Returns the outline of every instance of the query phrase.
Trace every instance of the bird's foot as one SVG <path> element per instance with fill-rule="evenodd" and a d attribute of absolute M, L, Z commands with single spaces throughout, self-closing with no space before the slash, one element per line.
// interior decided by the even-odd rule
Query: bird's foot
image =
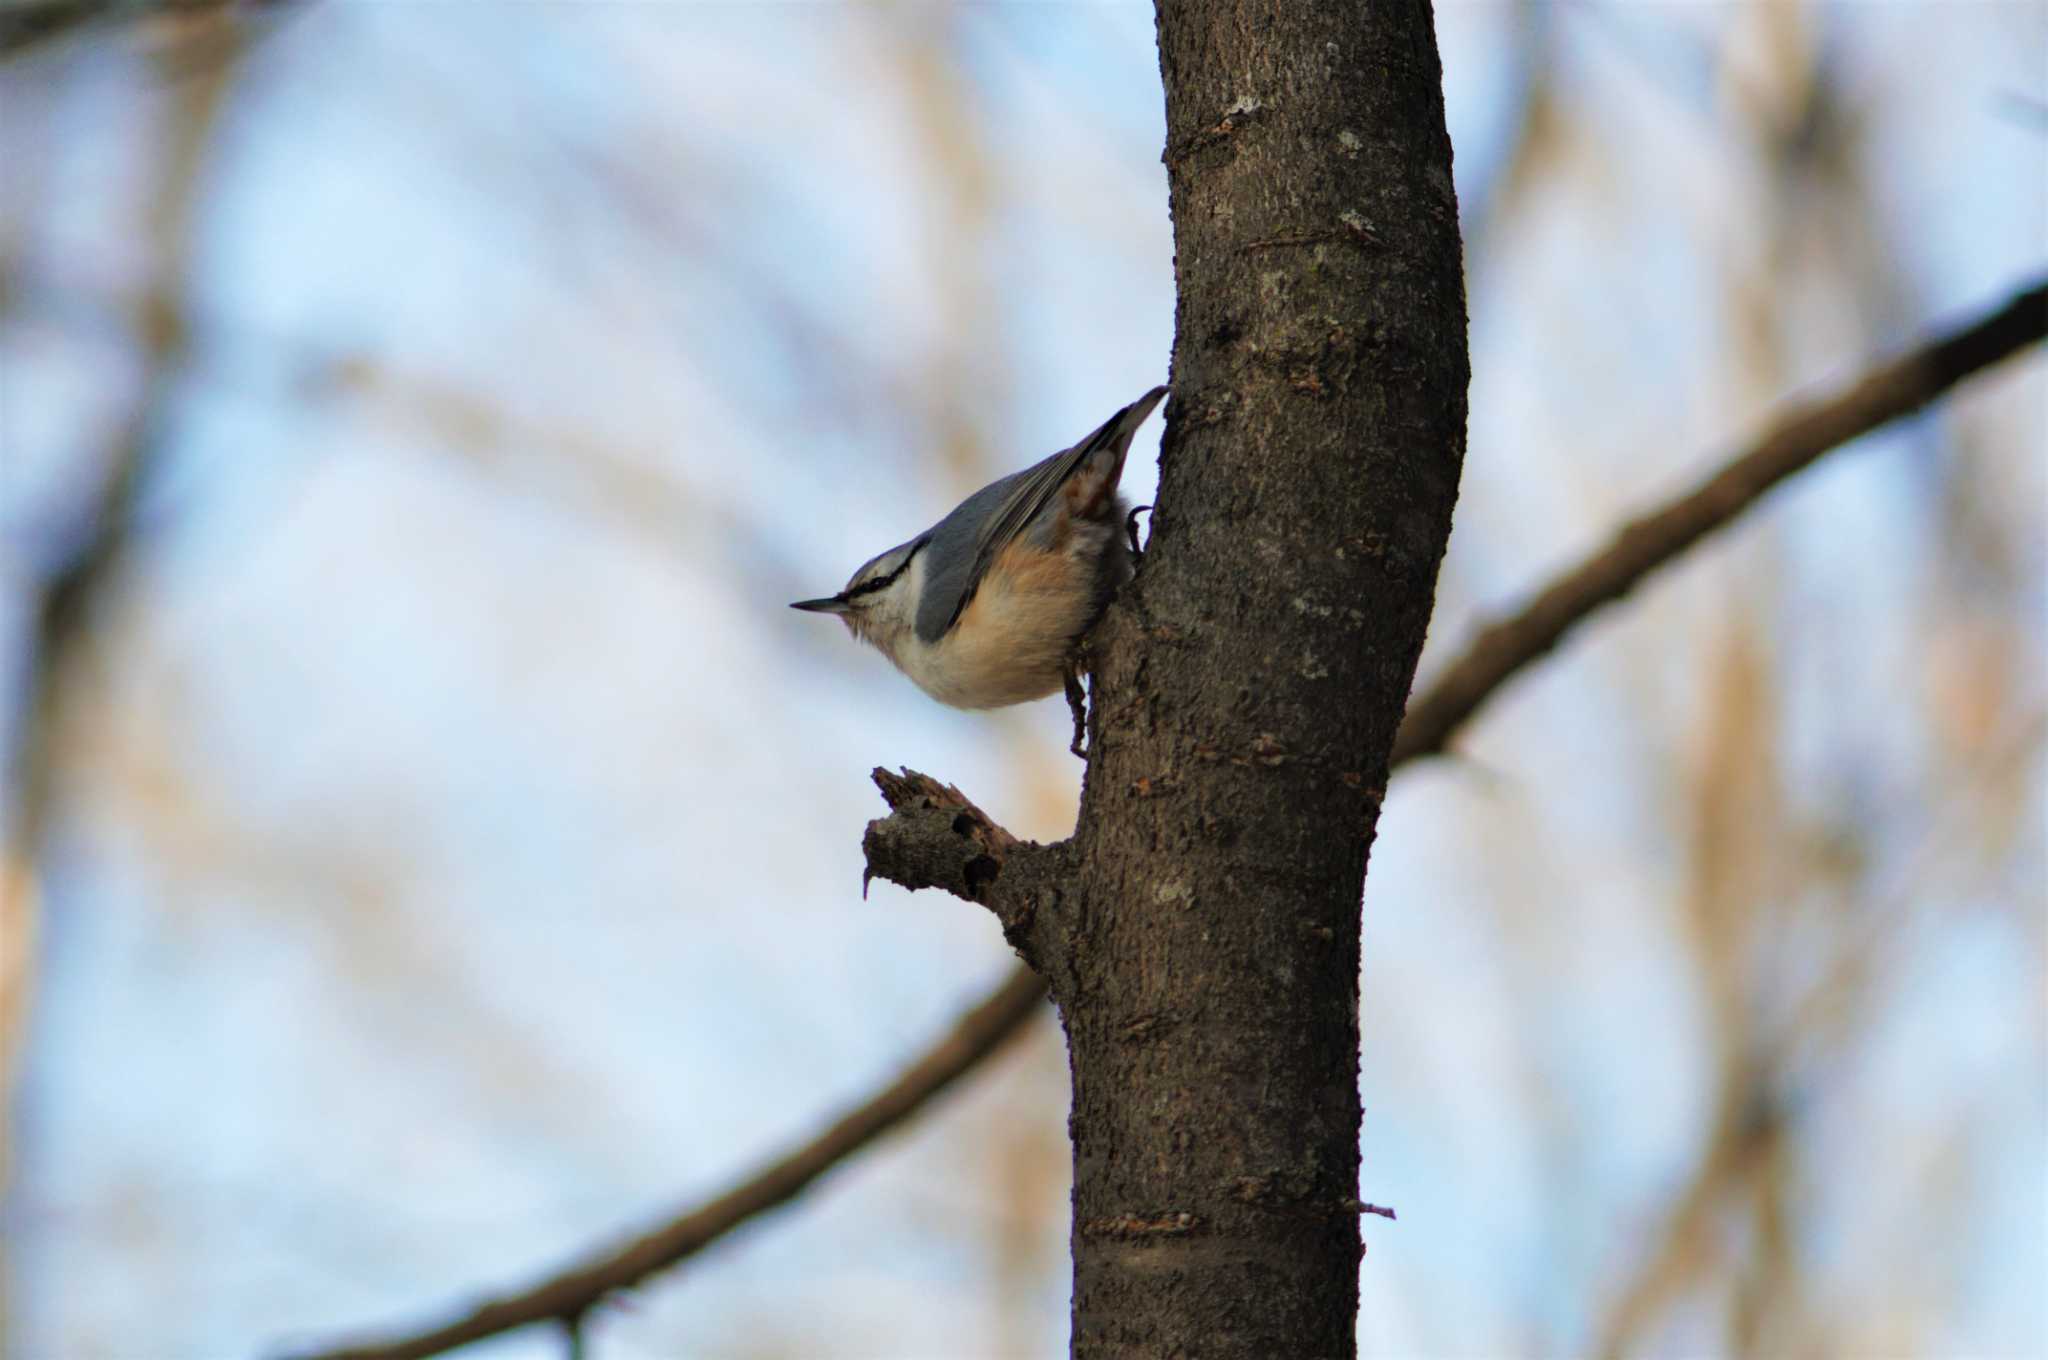
<path fill-rule="evenodd" d="M 1125 528 L 1133 558 L 1138 559 L 1144 555 L 1139 543 L 1137 519 L 1140 513 L 1150 511 L 1153 507 L 1148 504 L 1133 507 L 1127 516 Z"/>
<path fill-rule="evenodd" d="M 1088 756 L 1085 746 L 1087 713 L 1086 706 L 1086 693 L 1081 683 L 1079 668 L 1070 662 L 1063 675 L 1065 694 L 1074 723 L 1073 735 L 1070 750 L 1075 756 L 1085 760 Z"/>

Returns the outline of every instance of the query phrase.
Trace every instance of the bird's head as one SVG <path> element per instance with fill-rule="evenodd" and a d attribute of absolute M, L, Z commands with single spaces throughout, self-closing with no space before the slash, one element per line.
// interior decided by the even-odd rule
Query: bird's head
<path fill-rule="evenodd" d="M 792 609 L 837 615 L 855 637 L 870 643 L 894 659 L 898 648 L 911 634 L 924 577 L 920 552 L 927 540 L 920 538 L 897 546 L 861 565 L 838 595 L 792 603 Z"/>

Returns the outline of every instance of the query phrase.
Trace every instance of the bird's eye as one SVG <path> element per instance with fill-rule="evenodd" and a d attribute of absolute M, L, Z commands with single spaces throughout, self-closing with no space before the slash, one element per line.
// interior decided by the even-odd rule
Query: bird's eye
<path fill-rule="evenodd" d="M 850 585 L 845 593 L 849 599 L 876 592 L 887 587 L 902 573 L 903 568 L 899 567 L 892 571 L 877 575 Z"/>
<path fill-rule="evenodd" d="M 887 587 L 902 575 L 916 555 L 917 549 L 924 545 L 920 540 L 895 567 L 849 585 L 843 596 L 849 600 L 879 591 Z"/>

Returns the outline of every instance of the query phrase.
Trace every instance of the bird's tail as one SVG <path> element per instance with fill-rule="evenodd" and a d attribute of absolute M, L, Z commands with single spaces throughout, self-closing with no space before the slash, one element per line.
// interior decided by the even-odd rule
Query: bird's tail
<path fill-rule="evenodd" d="M 1071 450 L 1072 471 L 1065 485 L 1071 511 L 1084 517 L 1099 515 L 1114 499 L 1131 442 L 1137 430 L 1170 390 L 1164 385 L 1154 388 L 1117 412 Z"/>

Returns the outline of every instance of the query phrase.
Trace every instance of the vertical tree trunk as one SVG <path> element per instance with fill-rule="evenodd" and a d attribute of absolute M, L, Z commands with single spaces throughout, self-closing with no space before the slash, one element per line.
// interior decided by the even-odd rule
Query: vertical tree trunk
<path fill-rule="evenodd" d="M 1420 0 L 1330 6 L 1162 0 L 1158 9 L 1179 293 L 1171 415 L 1150 555 L 1099 633 L 1094 754 L 1058 905 L 1057 948 L 1038 950 L 1068 1030 L 1074 1086 L 1074 1355 L 1336 1357 L 1354 1353 L 1359 1251 L 1357 1033 L 1360 891 L 1391 750 L 1426 629 L 1462 461 L 1468 367 L 1456 207 L 1430 6 Z"/>

